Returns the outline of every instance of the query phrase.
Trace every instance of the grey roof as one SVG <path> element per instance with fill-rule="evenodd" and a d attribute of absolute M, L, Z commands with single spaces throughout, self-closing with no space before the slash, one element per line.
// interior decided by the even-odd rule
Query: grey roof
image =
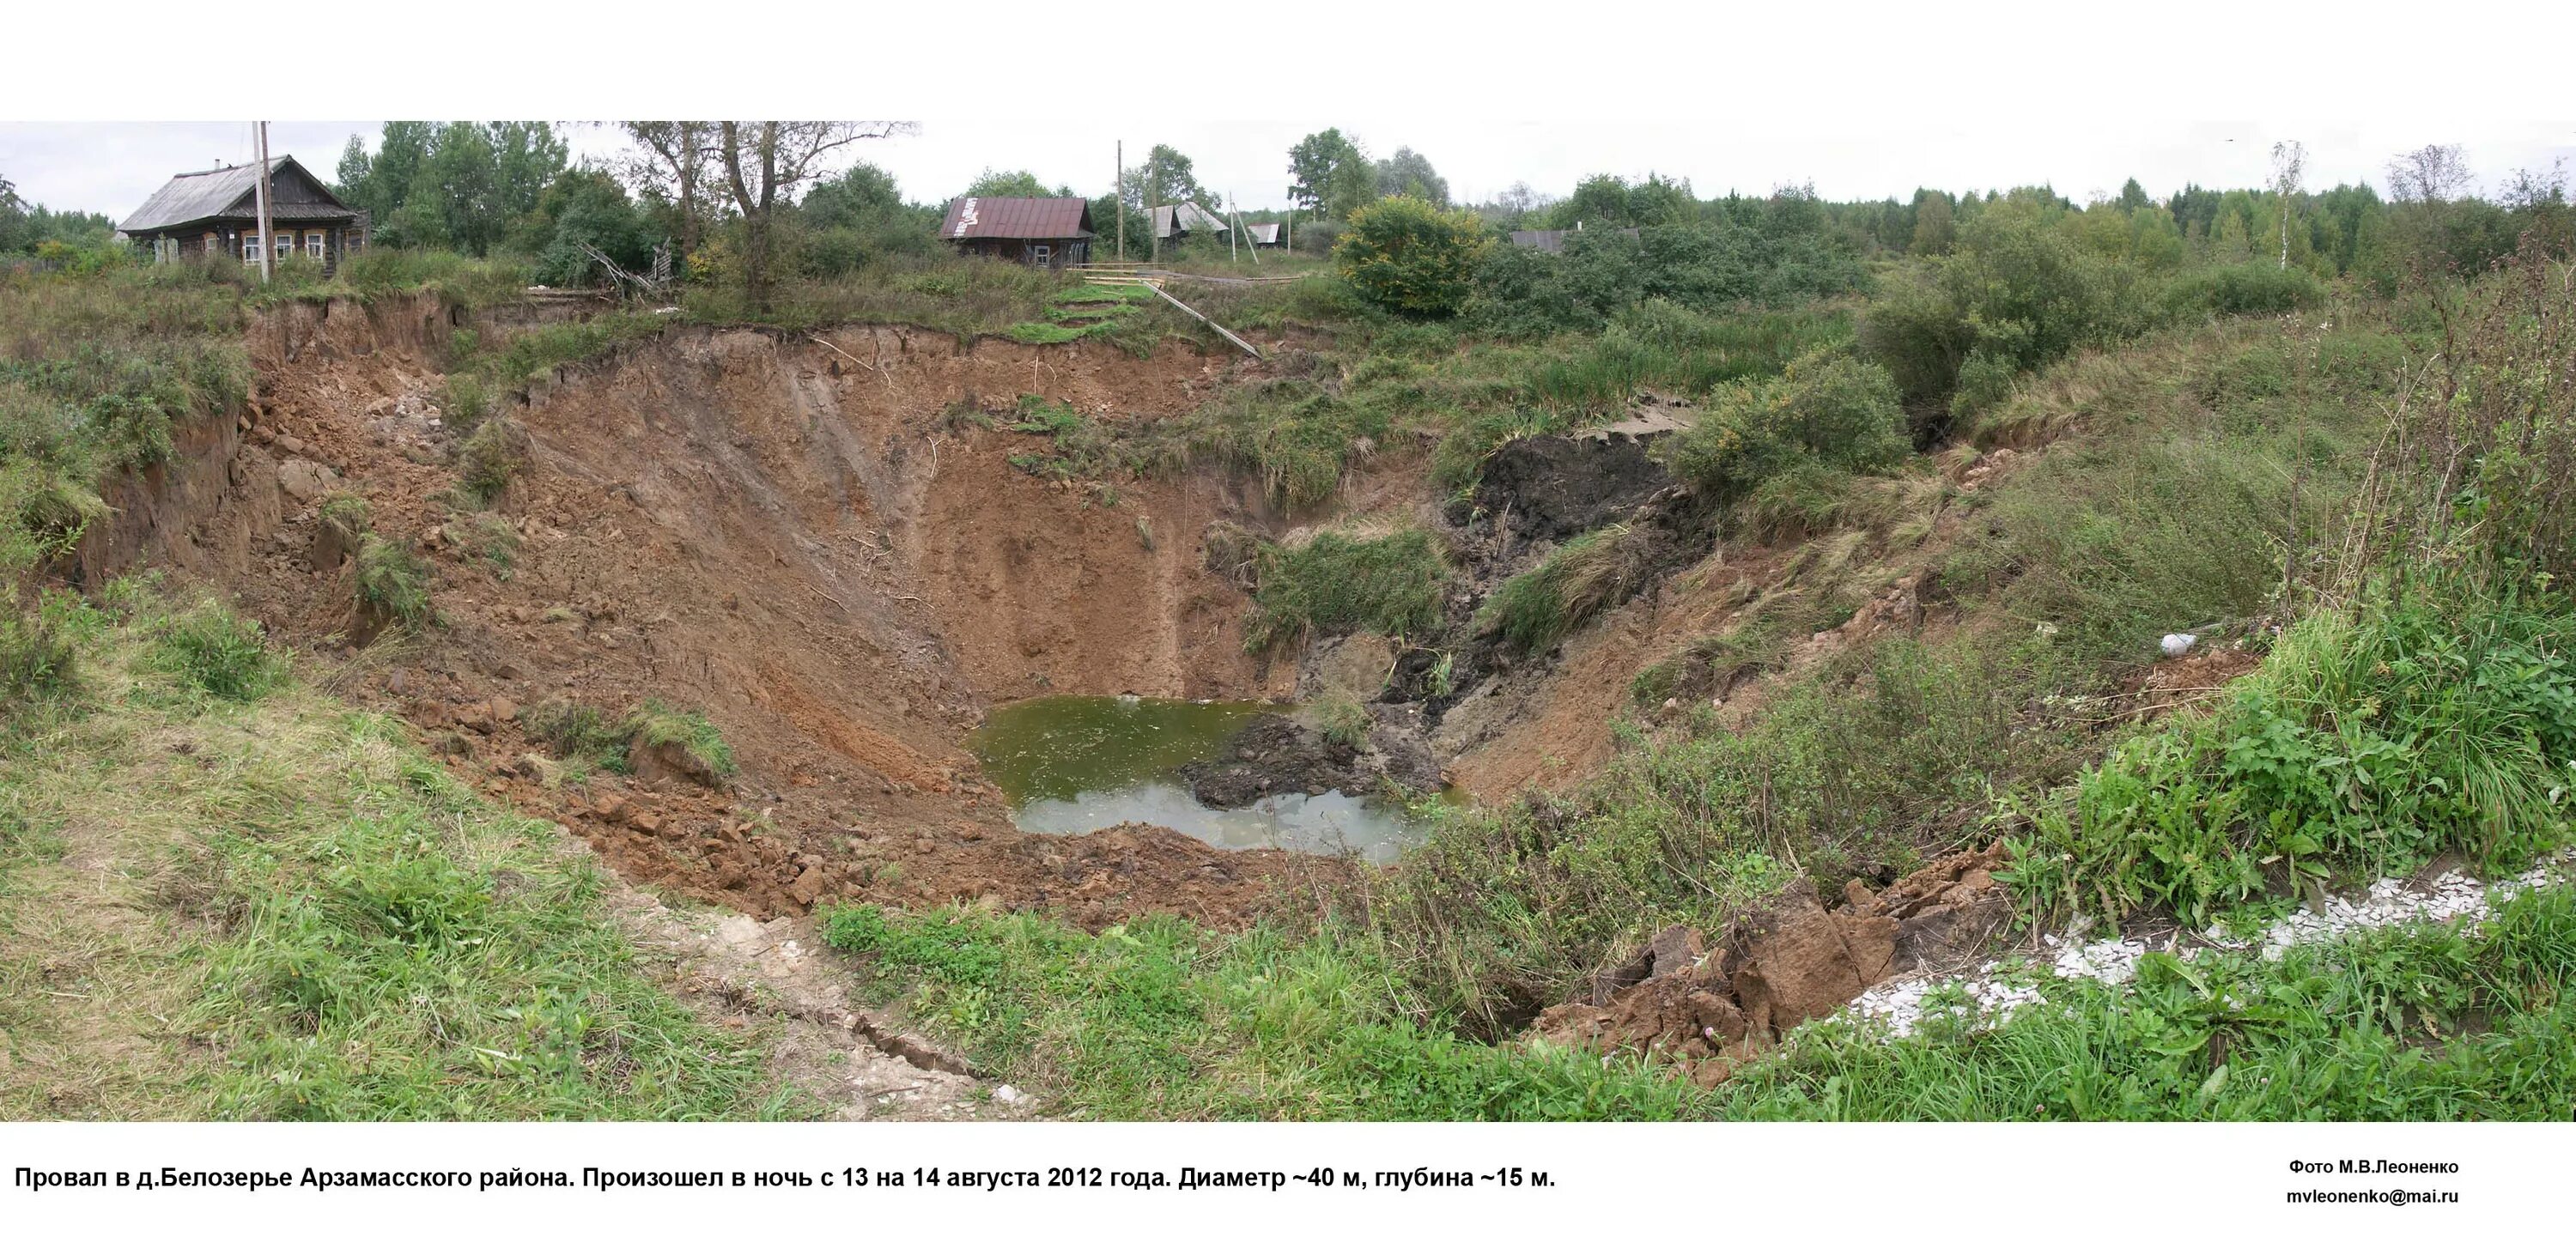
<path fill-rule="evenodd" d="M 126 232 L 164 228 L 215 217 L 250 214 L 254 209 L 247 201 L 254 192 L 259 171 L 256 166 L 243 165 L 175 176 L 118 226 Z M 272 205 L 272 219 L 334 219 L 355 214 L 335 201 L 330 204 L 304 203 Z M 304 173 L 292 156 L 282 155 L 270 159 L 272 184 L 280 171 L 290 166 Z M 303 174 L 320 186 L 319 179 Z"/>
<path fill-rule="evenodd" d="M 1154 209 L 1154 235 L 1158 237 L 1171 237 L 1175 235 L 1175 222 L 1179 232 L 1204 231 L 1223 233 L 1228 231 L 1228 226 L 1218 217 L 1194 204 L 1160 205 Z"/>
<path fill-rule="evenodd" d="M 1282 225 L 1276 222 L 1247 224 L 1246 231 L 1248 240 L 1256 244 L 1267 245 L 1275 245 L 1281 242 Z"/>

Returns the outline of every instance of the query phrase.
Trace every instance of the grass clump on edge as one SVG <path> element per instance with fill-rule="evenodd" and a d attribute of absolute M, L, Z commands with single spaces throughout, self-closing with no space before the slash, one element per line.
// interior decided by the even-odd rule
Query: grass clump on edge
<path fill-rule="evenodd" d="M 2284 636 L 2261 669 L 2234 684 L 2217 710 L 2126 741 L 2069 787 L 2036 807 L 2012 882 L 2032 899 L 2055 908 L 2119 915 L 2152 906 L 2195 922 L 2266 893 L 2303 892 L 2327 882 L 2399 874 L 2448 851 L 2485 866 L 2513 866 L 2567 836 L 2566 791 L 2576 770 L 2576 671 L 2564 654 L 2576 640 L 2576 602 L 2555 591 L 2497 598 L 2438 584 L 2311 616 Z"/>
<path fill-rule="evenodd" d="M 547 699 L 527 709 L 521 721 L 528 734 L 544 743 L 560 759 L 585 761 L 593 767 L 619 772 L 625 771 L 627 732 L 607 714 L 594 706 L 561 699 Z"/>
<path fill-rule="evenodd" d="M 285 677 L 285 661 L 267 646 L 259 623 L 238 616 L 219 602 L 207 599 L 186 610 L 156 618 L 150 626 L 149 663 L 216 698 L 238 702 L 256 701 Z"/>
<path fill-rule="evenodd" d="M 1263 651 L 1280 642 L 1318 633 L 1330 635 L 1363 630 L 1394 637 L 1428 632 L 1439 621 L 1446 568 L 1431 534 L 1415 527 L 1372 538 L 1325 531 L 1299 546 L 1264 545 L 1260 554 L 1254 608 L 1245 621 L 1247 651 Z"/>
<path fill-rule="evenodd" d="M 459 445 L 457 453 L 460 486 L 469 499 L 487 505 L 502 493 L 525 464 L 528 450 L 528 435 L 515 421 L 507 418 L 492 418 L 482 422 Z"/>
<path fill-rule="evenodd" d="M 433 618 L 430 601 L 430 569 L 425 560 L 408 548 L 373 534 L 361 536 L 356 555 L 355 590 L 362 614 L 377 625 L 400 625 L 417 628 L 428 624 Z"/>
<path fill-rule="evenodd" d="M 190 685 L 153 659 L 161 617 L 149 603 L 121 626 L 95 615 L 82 642 L 96 693 L 37 737 L 0 750 L 0 1006 L 17 1055 L 0 1069 L 0 1116 L 120 1119 L 326 1119 L 749 1118 L 792 1108 L 764 1094 L 764 1057 L 740 1038 L 701 1021 L 650 980 L 602 897 L 603 878 L 592 864 L 563 850 L 555 828 L 484 804 L 380 716 L 355 712 L 289 679 L 258 700 L 202 712 L 153 689 Z M 83 964 L 77 989 L 43 983 L 73 958 Z"/>
<path fill-rule="evenodd" d="M 1498 634 L 1506 644 L 1523 653 L 1545 653 L 1601 610 L 1621 602 L 1642 583 L 1645 569 L 1633 548 L 1629 525 L 1615 524 L 1577 536 L 1547 555 L 1539 565 L 1506 581 L 1490 595 L 1474 617 L 1478 632 Z"/>
<path fill-rule="evenodd" d="M 1367 745 L 1371 720 L 1364 706 L 1349 695 L 1335 693 L 1316 701 L 1309 711 L 1315 727 L 1328 741 L 1346 747 L 1358 748 Z"/>
<path fill-rule="evenodd" d="M 621 723 L 620 729 L 630 746 L 638 744 L 646 748 L 677 746 L 721 778 L 739 773 L 739 764 L 731 748 L 715 725 L 699 711 L 678 709 L 657 699 L 647 699 Z"/>
<path fill-rule="evenodd" d="M 78 621 L 86 610 L 79 598 L 67 592 L 47 592 L 30 607 L 13 607 L 0 613 L 0 725 L 8 725 L 19 712 L 43 701 L 66 698 L 80 686 L 77 640 Z"/>

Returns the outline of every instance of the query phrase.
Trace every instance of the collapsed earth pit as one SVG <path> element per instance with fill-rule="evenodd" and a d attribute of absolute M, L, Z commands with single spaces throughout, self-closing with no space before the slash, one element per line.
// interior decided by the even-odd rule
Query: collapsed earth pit
<path fill-rule="evenodd" d="M 419 298 L 281 308 L 250 333 L 255 402 L 241 419 L 109 497 L 132 520 L 105 527 L 79 553 L 93 580 L 152 563 L 216 585 L 276 633 L 335 662 L 341 693 L 406 718 L 455 771 L 487 794 L 565 824 L 629 879 L 766 916 L 834 900 L 1046 907 L 1093 928 L 1155 910 L 1234 927 L 1296 887 L 1339 876 L 1345 860 L 1266 848 L 1224 849 L 1167 828 L 1125 823 L 1073 837 L 1019 831 L 1012 803 L 963 743 L 993 707 L 1062 694 L 1277 703 L 1295 693 L 1294 661 L 1263 661 L 1243 650 L 1244 589 L 1204 570 L 1199 534 L 1218 518 L 1247 518 L 1242 485 L 1215 473 L 1090 487 L 1035 477 L 1010 461 L 1031 439 L 952 416 L 1034 394 L 1102 421 L 1182 414 L 1250 366 L 1170 344 L 1146 360 L 1098 346 L 1033 347 L 896 328 L 855 328 L 810 337 L 674 326 L 553 374 L 497 403 L 520 449 L 506 484 L 482 501 L 460 488 L 458 422 L 445 409 L 457 327 L 503 332 Z M 361 644 L 353 561 L 319 511 L 340 495 L 364 498 L 372 536 L 423 561 L 436 622 Z M 702 713 L 730 751 L 729 771 L 565 744 L 565 719 L 617 722 L 645 710 Z"/>

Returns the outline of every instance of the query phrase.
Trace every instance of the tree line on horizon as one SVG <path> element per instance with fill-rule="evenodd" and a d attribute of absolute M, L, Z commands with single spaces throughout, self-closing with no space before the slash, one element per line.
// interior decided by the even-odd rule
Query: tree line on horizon
<path fill-rule="evenodd" d="M 935 221 L 953 196 L 1079 196 L 1023 170 L 987 170 L 952 196 L 915 201 L 876 163 L 841 158 L 910 127 L 826 122 L 624 122 L 617 126 L 635 150 L 624 160 L 572 160 L 564 128 L 548 122 L 385 122 L 373 145 L 352 134 L 332 172 L 336 192 L 372 218 L 375 245 L 524 258 L 541 283 L 594 283 L 593 249 L 634 270 L 649 266 L 655 246 L 668 243 L 695 278 L 732 270 L 757 283 L 844 275 L 874 261 L 936 255 Z M 2206 187 L 2193 183 L 2158 199 L 2132 178 L 2110 199 L 2079 205 L 2045 185 L 1967 193 L 1924 187 L 1905 198 L 1827 201 L 1806 185 L 1783 185 L 1767 195 L 1698 196 L 1687 179 L 1597 173 L 1558 197 L 1519 183 L 1481 203 L 1457 203 L 1431 159 L 1408 146 L 1374 159 L 1357 138 L 1329 127 L 1303 137 L 1286 152 L 1291 209 L 1242 212 L 1251 223 L 1296 215 L 1301 249 L 1329 250 L 1354 212 L 1399 196 L 1472 217 L 1489 236 L 1517 229 L 1672 229 L 1720 238 L 1798 239 L 1837 260 L 1948 255 L 1969 223 L 2002 202 L 2025 202 L 2076 218 L 2088 245 L 2150 266 L 2245 261 L 2269 254 L 2322 275 L 2394 280 L 2391 229 L 2401 216 L 2427 217 L 2444 261 L 2470 271 L 2510 251 L 2521 219 L 2565 206 L 2562 170 L 2516 172 L 2482 194 L 2460 146 L 2429 146 L 2391 160 L 2384 185 Z M 1201 182 L 1189 155 L 1155 143 L 1110 192 L 1088 198 L 1102 250 L 1115 250 L 1122 204 L 1129 252 L 1151 249 L 1149 206 L 1186 201 L 1226 209 Z M 115 224 L 106 214 L 56 211 L 23 201 L 0 172 L 0 255 L 105 245 Z"/>

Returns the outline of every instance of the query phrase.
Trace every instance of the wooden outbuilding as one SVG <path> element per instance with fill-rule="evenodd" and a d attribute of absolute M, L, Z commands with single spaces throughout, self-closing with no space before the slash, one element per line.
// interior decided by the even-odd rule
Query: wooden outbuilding
<path fill-rule="evenodd" d="M 1153 210 L 1153 235 L 1160 242 L 1177 242 L 1197 234 L 1210 234 L 1222 237 L 1231 230 L 1216 214 L 1190 203 L 1156 206 Z"/>
<path fill-rule="evenodd" d="M 119 225 L 119 234 L 163 263 L 203 255 L 222 255 L 255 264 L 260 259 L 257 196 L 258 165 L 241 165 L 176 175 Z M 367 215 L 350 207 L 288 154 L 272 158 L 269 168 L 270 222 L 275 260 L 303 254 L 334 272 L 340 259 L 366 245 Z"/>
<path fill-rule="evenodd" d="M 1086 200 L 1076 197 L 968 197 L 952 201 L 941 227 L 941 237 L 952 244 L 960 254 L 1002 258 L 1037 266 L 1060 268 L 1068 264 L 1088 262 L 1094 231 Z"/>

